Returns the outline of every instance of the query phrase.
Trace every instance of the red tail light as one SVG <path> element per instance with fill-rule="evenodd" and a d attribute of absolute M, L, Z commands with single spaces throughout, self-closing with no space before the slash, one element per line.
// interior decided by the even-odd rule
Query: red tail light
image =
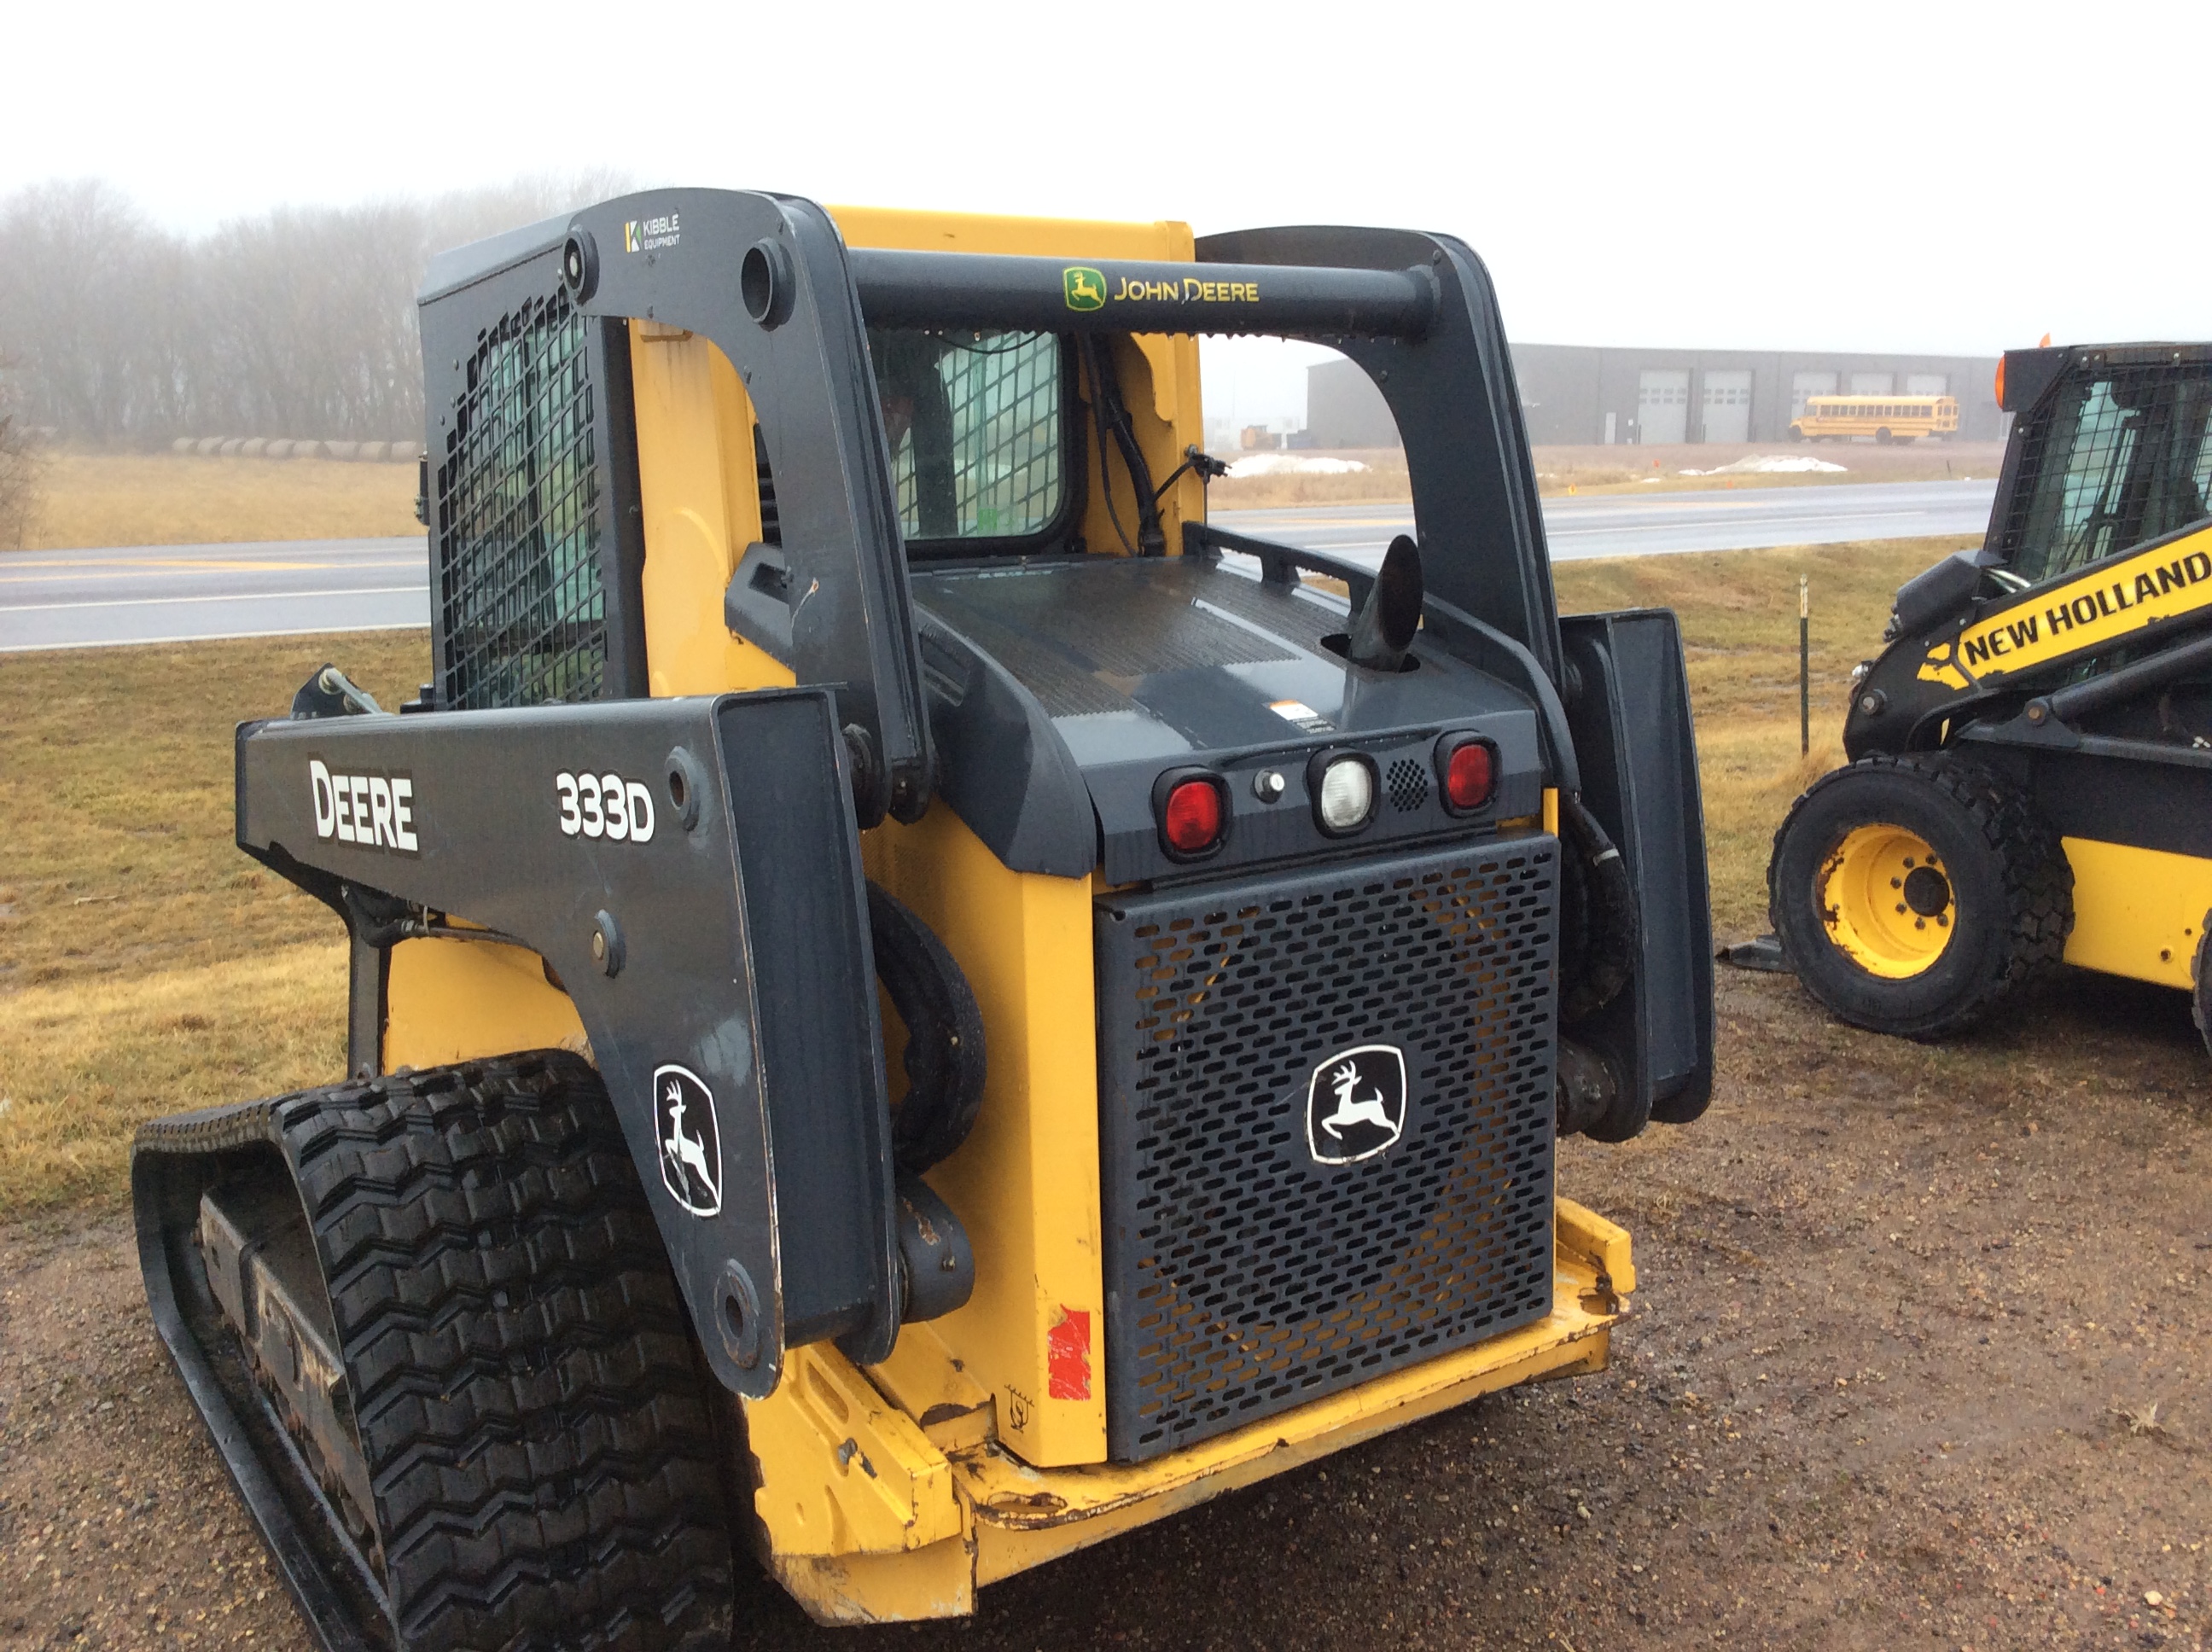
<path fill-rule="evenodd" d="M 1447 736 L 1440 744 L 1438 756 L 1442 789 L 1446 805 L 1454 813 L 1471 813 L 1485 806 L 1492 799 L 1495 780 L 1495 757 L 1492 747 L 1484 740 L 1470 736 Z"/>
<path fill-rule="evenodd" d="M 1169 787 L 1160 810 L 1161 836 L 1172 853 L 1184 857 L 1196 857 L 1211 850 L 1221 841 L 1224 816 L 1223 792 L 1220 783 L 1213 778 L 1192 777 L 1177 780 Z"/>

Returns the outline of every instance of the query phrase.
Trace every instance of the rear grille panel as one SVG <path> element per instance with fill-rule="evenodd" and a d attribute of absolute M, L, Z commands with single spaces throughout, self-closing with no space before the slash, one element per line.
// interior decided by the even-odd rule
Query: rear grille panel
<path fill-rule="evenodd" d="M 1146 1460 L 1543 1317 L 1551 1308 L 1557 840 L 1538 835 L 1099 903 L 1097 935 L 1109 1455 L 1120 1462 Z M 1362 1162 L 1324 1166 L 1309 1146 L 1308 1094 L 1318 1063 L 1377 1043 L 1403 1050 L 1407 1097 L 1396 1143 Z"/>

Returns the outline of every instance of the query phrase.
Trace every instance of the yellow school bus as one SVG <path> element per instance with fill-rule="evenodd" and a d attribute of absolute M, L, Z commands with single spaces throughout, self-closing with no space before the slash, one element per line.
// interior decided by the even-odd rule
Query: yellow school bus
<path fill-rule="evenodd" d="M 1870 436 L 1878 443 L 1908 442 L 1924 435 L 1949 440 L 1958 431 L 1959 409 L 1955 398 L 1947 395 L 1909 395 L 1905 396 L 1813 396 L 1807 398 L 1803 414 L 1790 425 L 1792 440 L 1817 440 Z"/>

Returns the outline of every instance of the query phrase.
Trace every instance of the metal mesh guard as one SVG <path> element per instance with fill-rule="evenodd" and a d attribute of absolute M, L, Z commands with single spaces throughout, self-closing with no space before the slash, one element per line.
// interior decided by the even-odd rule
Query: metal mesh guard
<path fill-rule="evenodd" d="M 600 695 L 609 669 L 605 598 L 598 556 L 599 514 L 585 324 L 560 295 L 505 317 L 485 334 L 469 369 L 468 389 L 456 412 L 438 476 L 438 582 L 445 646 L 441 701 L 448 709 L 471 709 L 587 700 Z"/>
<path fill-rule="evenodd" d="M 1098 938 L 1106 1275 L 1109 1449 L 1115 1461 L 1142 1461 L 1542 1317 L 1551 1307 L 1556 839 L 1547 836 L 1473 845 L 1381 862 L 1100 905 Z M 1362 1163 L 1322 1166 L 1307 1146 L 1308 1088 L 1316 1066 L 1341 1051 L 1381 1042 L 1404 1049 L 1408 1091 L 1402 1135 L 1386 1151 Z"/>

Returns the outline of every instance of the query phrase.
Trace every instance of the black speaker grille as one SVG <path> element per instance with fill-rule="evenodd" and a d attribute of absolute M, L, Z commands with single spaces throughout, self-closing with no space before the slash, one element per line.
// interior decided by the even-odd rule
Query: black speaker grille
<path fill-rule="evenodd" d="M 1430 787 L 1427 766 L 1410 758 L 1401 758 L 1390 765 L 1386 780 L 1388 793 L 1395 810 L 1402 813 L 1413 812 L 1422 808 L 1427 802 Z"/>

